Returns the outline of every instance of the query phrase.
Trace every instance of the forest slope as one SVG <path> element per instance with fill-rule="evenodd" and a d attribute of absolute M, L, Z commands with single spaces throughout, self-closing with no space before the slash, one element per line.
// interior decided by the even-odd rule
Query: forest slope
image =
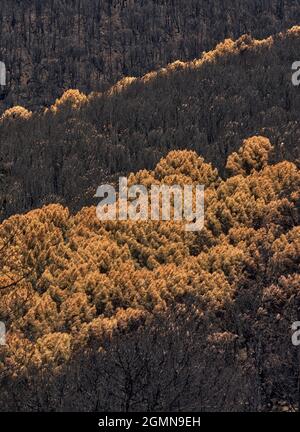
<path fill-rule="evenodd" d="M 218 45 L 216 49 L 203 55 L 201 59 L 186 63 L 176 62 L 157 72 L 150 73 L 139 79 L 125 78 L 105 93 L 86 96 L 77 90 L 68 91 L 49 109 L 42 113 L 32 113 L 24 108 L 16 107 L 5 112 L 0 121 L 0 213 L 2 218 L 49 203 L 58 202 L 68 205 L 71 210 L 94 203 L 92 198 L 98 185 L 123 173 L 142 168 L 152 169 L 158 161 L 172 149 L 189 149 L 194 150 L 216 166 L 222 175 L 228 155 L 239 148 L 242 139 L 259 133 L 271 139 L 274 149 L 271 160 L 276 161 L 287 159 L 298 163 L 300 132 L 299 124 L 300 98 L 299 87 L 292 86 L 292 63 L 298 59 L 300 40 L 300 27 L 295 27 L 286 33 L 260 41 L 244 35 L 235 42 L 229 39 Z"/>
<path fill-rule="evenodd" d="M 243 411 L 299 409 L 299 373 L 298 348 L 293 346 L 290 338 L 292 321 L 297 321 L 300 301 L 299 268 L 300 232 L 299 228 L 300 172 L 293 163 L 285 161 L 272 165 L 268 164 L 271 146 L 267 138 L 254 137 L 243 142 L 240 152 L 229 156 L 227 165 L 230 175 L 226 181 L 219 178 L 217 170 L 192 151 L 173 151 L 160 161 L 153 171 L 142 171 L 128 176 L 131 184 L 205 184 L 205 227 L 201 232 L 186 233 L 181 222 L 100 222 L 93 207 L 83 209 L 73 217 L 66 208 L 59 205 L 50 205 L 23 215 L 14 215 L 0 225 L 0 318 L 7 326 L 7 345 L 0 348 L 0 410 L 61 411 L 133 411 L 185 411 Z"/>
<path fill-rule="evenodd" d="M 31 109 L 51 104 L 67 88 L 77 88 L 84 92 L 99 91 L 126 75 L 140 76 L 149 71 L 155 69 L 175 60 L 191 60 L 200 56 L 202 52 L 212 49 L 217 43 L 228 37 L 237 38 L 246 32 L 259 39 L 279 32 L 300 22 L 300 0 L 225 0 L 138 0 L 1 0 L 0 21 L 0 60 L 5 62 L 8 73 L 8 83 L 2 94 L 4 107 L 23 103 Z"/>

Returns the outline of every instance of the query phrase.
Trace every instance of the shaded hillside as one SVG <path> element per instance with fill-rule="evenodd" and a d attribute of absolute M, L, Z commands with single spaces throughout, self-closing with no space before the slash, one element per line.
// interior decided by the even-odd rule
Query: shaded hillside
<path fill-rule="evenodd" d="M 5 322 L 8 330 L 6 347 L 0 347 L 0 410 L 37 411 L 244 411 L 295 410 L 299 408 L 299 366 L 297 350 L 290 341 L 291 323 L 297 319 L 300 305 L 299 264 L 300 233 L 299 226 L 300 172 L 293 163 L 286 161 L 268 166 L 271 144 L 261 136 L 244 141 L 241 150 L 228 158 L 227 166 L 232 175 L 224 182 L 215 169 L 192 151 L 172 151 L 150 172 L 144 170 L 128 177 L 131 184 L 141 183 L 148 186 L 155 181 L 162 184 L 205 184 L 205 228 L 200 232 L 186 233 L 180 222 L 99 222 L 94 207 L 82 209 L 75 217 L 60 205 L 50 205 L 23 215 L 16 215 L 0 224 L 0 320 Z"/>
<path fill-rule="evenodd" d="M 148 74 L 141 79 L 125 78 L 105 94 L 93 94 L 88 97 L 76 91 L 68 91 L 52 107 L 41 114 L 33 114 L 20 106 L 6 111 L 0 122 L 0 209 L 2 218 L 48 203 L 59 202 L 67 204 L 72 210 L 94 202 L 92 198 L 98 185 L 112 179 L 118 174 L 144 168 L 151 169 L 159 159 L 172 149 L 190 149 L 196 151 L 217 166 L 222 175 L 227 156 L 238 148 L 242 138 L 257 134 L 263 134 L 272 140 L 274 147 L 272 161 L 287 159 L 297 162 L 299 155 L 300 130 L 299 126 L 300 90 L 291 83 L 291 66 L 299 54 L 300 27 L 260 42 L 245 36 L 234 42 L 228 39 L 199 60 L 188 63 L 175 62 L 157 73 Z"/>
<path fill-rule="evenodd" d="M 178 59 L 189 60 L 199 57 L 204 50 L 210 50 L 219 42 L 228 37 L 237 38 L 245 33 L 252 33 L 253 37 L 262 38 L 286 29 L 300 22 L 300 0 L 225 0 L 166 0 L 162 1 L 148 0 L 1 0 L 0 23 L 0 60 L 5 61 L 8 71 L 8 84 L 3 94 L 6 98 L 3 103 L 7 106 L 23 104 L 31 108 L 48 105 L 65 90 L 69 88 L 77 88 L 84 92 L 98 91 L 122 77 L 129 75 L 140 76 L 149 71 Z"/>

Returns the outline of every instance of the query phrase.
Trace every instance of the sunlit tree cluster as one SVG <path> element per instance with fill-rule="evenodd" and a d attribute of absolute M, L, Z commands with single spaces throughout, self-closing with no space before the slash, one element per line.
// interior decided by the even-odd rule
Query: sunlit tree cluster
<path fill-rule="evenodd" d="M 270 141 L 258 135 L 244 141 L 240 150 L 228 157 L 226 180 L 220 177 L 216 169 L 192 151 L 173 151 L 159 162 L 152 172 L 143 170 L 129 176 L 129 183 L 152 184 L 205 184 L 205 225 L 203 231 L 187 233 L 180 222 L 98 221 L 94 207 L 86 207 L 73 216 L 63 205 L 55 204 L 7 219 L 0 226 L 0 320 L 5 322 L 8 330 L 6 346 L 0 348 L 1 408 L 10 410 L 16 407 L 21 410 L 210 410 L 296 410 L 299 397 L 298 377 L 300 373 L 295 349 L 290 342 L 290 325 L 296 320 L 300 303 L 299 278 L 299 252 L 300 248 L 299 211 L 300 172 L 293 163 L 285 161 L 273 165 L 268 163 L 272 148 Z"/>

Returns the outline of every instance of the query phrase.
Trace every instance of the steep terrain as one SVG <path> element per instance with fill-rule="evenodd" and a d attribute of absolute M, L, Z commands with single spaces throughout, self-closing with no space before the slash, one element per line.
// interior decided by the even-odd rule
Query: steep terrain
<path fill-rule="evenodd" d="M 291 323 L 297 320 L 300 306 L 299 252 L 300 247 L 299 212 L 300 172 L 293 163 L 285 161 L 272 165 L 268 163 L 272 144 L 265 137 L 254 137 L 243 142 L 239 152 L 229 156 L 227 163 L 228 179 L 223 181 L 216 170 L 193 151 L 173 151 L 160 161 L 153 171 L 141 171 L 128 177 L 131 184 L 205 184 L 205 227 L 201 232 L 186 233 L 179 222 L 99 222 L 94 207 L 83 209 L 73 217 L 67 209 L 59 205 L 50 205 L 23 215 L 16 215 L 0 224 L 0 318 L 7 326 L 7 345 L 0 348 L 0 410 L 37 411 L 244 411 L 299 410 L 299 373 L 298 348 L 291 344 Z"/>
<path fill-rule="evenodd" d="M 25 105 L 32 109 L 51 104 L 67 88 L 77 88 L 85 93 L 101 90 L 124 76 L 132 75 L 138 76 L 176 60 L 191 60 L 200 56 L 202 52 L 212 49 L 217 43 L 229 37 L 235 39 L 245 33 L 251 34 L 257 38 L 263 38 L 287 29 L 300 22 L 300 0 L 225 0 L 135 0 L 1 0 L 0 21 L 0 59 L 6 63 L 8 74 L 8 83 L 2 94 L 2 107 L 8 107 L 18 104 Z"/>
<path fill-rule="evenodd" d="M 185 63 L 178 61 L 156 72 L 150 73 L 139 79 L 125 78 L 105 93 L 86 96 L 77 90 L 68 91 L 43 113 L 33 113 L 24 108 L 16 107 L 6 111 L 0 121 L 0 213 L 2 218 L 49 203 L 57 202 L 68 205 L 72 211 L 94 202 L 92 198 L 98 185 L 114 178 L 119 174 L 143 168 L 152 169 L 158 161 L 172 149 L 189 149 L 194 150 L 216 166 L 223 176 L 227 156 L 238 149 L 244 137 L 261 134 L 269 138 L 274 146 L 271 161 L 290 160 L 298 164 L 300 132 L 299 124 L 300 98 L 299 88 L 292 85 L 292 64 L 298 59 L 300 42 L 300 27 L 294 27 L 285 33 L 260 41 L 244 36 L 235 41 L 228 39 L 197 60 Z"/>
<path fill-rule="evenodd" d="M 7 66 L 7 84 L 0 90 L 0 324 L 6 326 L 6 345 L 0 345 L 0 411 L 148 411 L 186 412 L 224 411 L 300 411 L 300 381 L 299 348 L 291 343 L 291 324 L 299 319 L 300 297 L 300 212 L 300 86 L 292 85 L 292 64 L 300 59 L 300 0 L 2 0 L 0 14 L 0 58 Z M 205 223 L 202 231 L 186 232 L 183 221 L 98 221 L 94 194 L 101 183 L 117 183 L 119 175 L 127 175 L 129 184 L 192 185 L 205 185 Z"/>

